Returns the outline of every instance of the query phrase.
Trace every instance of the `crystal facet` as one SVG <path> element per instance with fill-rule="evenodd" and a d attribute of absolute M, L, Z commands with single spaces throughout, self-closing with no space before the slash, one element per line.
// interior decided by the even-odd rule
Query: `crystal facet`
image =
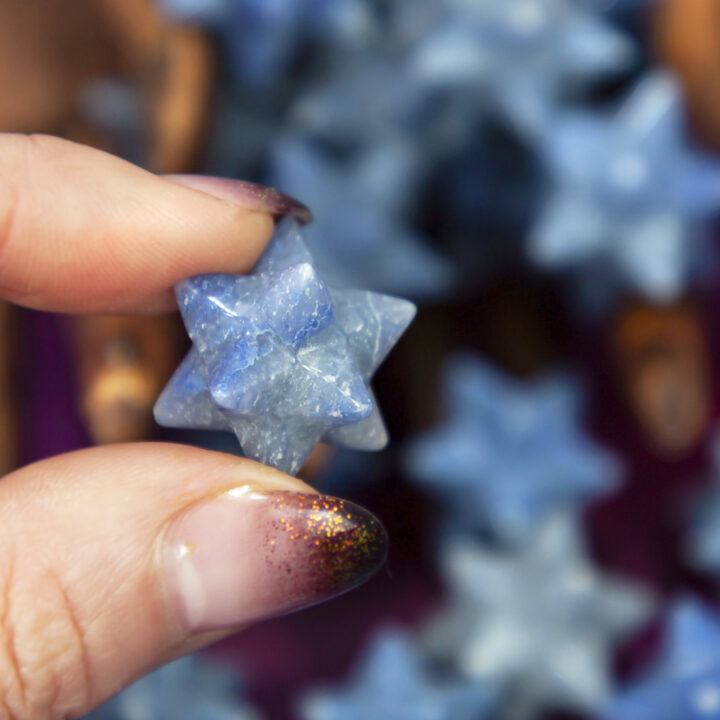
<path fill-rule="evenodd" d="M 270 245 L 250 276 L 202 275 L 181 282 L 175 287 L 179 305 L 193 347 L 155 404 L 155 417 L 160 424 L 175 427 L 233 430 L 247 456 L 290 473 L 296 473 L 316 443 L 321 440 L 358 449 L 381 449 L 388 438 L 368 381 L 414 317 L 415 305 L 405 300 L 361 290 L 329 288 L 317 273 L 296 221 L 287 218 L 279 223 Z"/>

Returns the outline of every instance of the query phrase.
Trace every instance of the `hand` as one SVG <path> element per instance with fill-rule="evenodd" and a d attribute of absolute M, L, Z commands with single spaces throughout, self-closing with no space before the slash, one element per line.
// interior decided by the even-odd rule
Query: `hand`
<path fill-rule="evenodd" d="M 150 669 L 237 630 L 240 625 L 312 604 L 359 584 L 383 563 L 386 546 L 385 531 L 369 513 L 349 503 L 319 495 L 302 482 L 254 462 L 184 446 L 145 443 L 88 449 L 37 463 L 0 479 L 0 720 L 38 720 L 81 716 Z M 182 278 L 205 272 L 246 272 L 253 266 L 272 234 L 272 213 L 302 211 L 281 194 L 259 193 L 245 183 L 188 177 L 160 178 L 106 154 L 54 138 L 0 135 L 0 297 L 29 307 L 65 312 L 153 312 L 172 307 L 171 285 Z"/>

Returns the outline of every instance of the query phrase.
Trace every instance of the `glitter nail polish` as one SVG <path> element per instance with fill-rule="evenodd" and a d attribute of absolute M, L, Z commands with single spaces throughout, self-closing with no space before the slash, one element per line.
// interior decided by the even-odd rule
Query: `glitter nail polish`
<path fill-rule="evenodd" d="M 253 486 L 243 486 L 191 508 L 173 523 L 165 538 L 164 558 L 171 600 L 188 632 L 218 630 L 285 613 L 315 604 L 344 592 L 364 582 L 383 564 L 387 549 L 387 535 L 380 522 L 366 510 L 350 502 L 323 495 L 291 492 L 265 492 Z"/>
<path fill-rule="evenodd" d="M 212 176 L 194 175 L 167 175 L 166 178 L 174 182 L 205 192 L 221 199 L 236 203 L 252 210 L 256 210 L 278 216 L 290 215 L 303 224 L 310 222 L 312 214 L 308 207 L 294 198 L 285 194 L 274 188 L 247 181 Z"/>

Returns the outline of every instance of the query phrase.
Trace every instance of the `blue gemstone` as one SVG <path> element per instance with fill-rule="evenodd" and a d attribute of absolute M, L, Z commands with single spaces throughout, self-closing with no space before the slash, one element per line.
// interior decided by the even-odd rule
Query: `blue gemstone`
<path fill-rule="evenodd" d="M 369 385 L 371 377 L 412 320 L 416 308 L 408 301 L 367 291 L 329 288 L 317 271 L 294 220 L 287 218 L 279 223 L 272 241 L 250 276 L 204 275 L 184 280 L 175 287 L 181 314 L 194 346 L 155 404 L 155 417 L 161 425 L 201 429 L 229 429 L 236 434 L 246 455 L 290 473 L 296 473 L 316 443 L 321 440 L 358 449 L 380 449 L 388 438 Z"/>

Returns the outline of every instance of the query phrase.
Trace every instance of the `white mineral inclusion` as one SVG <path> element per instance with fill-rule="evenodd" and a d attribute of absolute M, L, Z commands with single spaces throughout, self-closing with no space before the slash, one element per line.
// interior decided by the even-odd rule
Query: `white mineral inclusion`
<path fill-rule="evenodd" d="M 318 274 L 296 221 L 287 217 L 278 224 L 272 241 L 250 276 L 216 274 L 202 275 L 180 282 L 175 288 L 180 310 L 193 347 L 155 404 L 155 418 L 160 425 L 185 428 L 231 430 L 236 434 L 246 456 L 294 475 L 319 440 L 356 449 L 379 450 L 387 443 L 387 434 L 368 381 L 413 319 L 417 308 L 409 301 L 363 290 L 329 288 Z"/>

